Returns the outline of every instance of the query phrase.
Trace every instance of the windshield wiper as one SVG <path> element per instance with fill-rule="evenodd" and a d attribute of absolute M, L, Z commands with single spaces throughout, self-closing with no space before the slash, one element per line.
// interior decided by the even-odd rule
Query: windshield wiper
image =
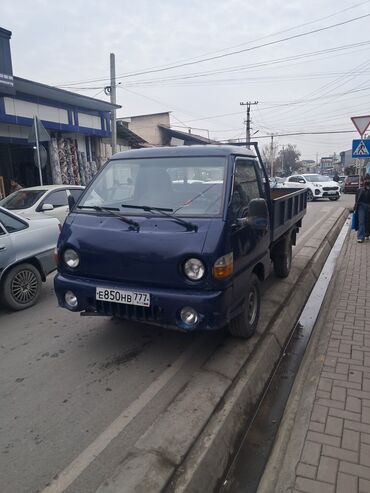
<path fill-rule="evenodd" d="M 187 231 L 198 231 L 198 226 L 190 222 L 178 217 L 173 214 L 173 209 L 167 208 L 156 207 L 148 206 L 142 206 L 126 204 L 121 204 L 122 207 L 137 209 L 141 209 L 147 212 L 158 212 L 164 216 L 170 218 L 186 227 Z"/>
<path fill-rule="evenodd" d="M 83 206 L 77 206 L 78 209 L 91 209 L 100 212 L 108 212 L 109 214 L 118 218 L 124 222 L 135 227 L 135 228 L 138 232 L 140 228 L 139 223 L 128 218 L 120 214 L 117 214 L 116 211 L 118 212 L 121 209 L 117 208 L 111 207 L 91 206 L 85 206 L 81 205 Z"/>

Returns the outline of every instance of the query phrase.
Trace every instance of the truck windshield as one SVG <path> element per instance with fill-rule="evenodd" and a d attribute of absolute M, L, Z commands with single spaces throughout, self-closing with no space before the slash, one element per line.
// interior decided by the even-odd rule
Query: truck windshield
<path fill-rule="evenodd" d="M 125 215 L 142 215 L 141 207 L 153 208 L 152 213 L 156 213 L 155 208 L 164 208 L 168 211 L 179 216 L 217 216 L 221 214 L 223 205 L 224 187 L 226 172 L 226 157 L 179 157 L 111 160 L 103 170 L 90 185 L 86 193 L 79 203 L 80 210 L 91 206 L 112 207 L 124 211 Z"/>

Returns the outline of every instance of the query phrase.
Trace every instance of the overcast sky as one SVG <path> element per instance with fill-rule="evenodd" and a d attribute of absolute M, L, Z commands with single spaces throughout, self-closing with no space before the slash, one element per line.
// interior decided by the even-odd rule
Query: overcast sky
<path fill-rule="evenodd" d="M 104 99 L 103 87 L 109 83 L 109 53 L 115 52 L 118 81 L 117 101 L 122 107 L 117 116 L 126 116 L 166 111 L 171 111 L 171 124 L 180 128 L 193 127 L 193 132 L 219 139 L 242 138 L 245 134 L 245 107 L 240 106 L 241 101 L 259 101 L 258 105 L 252 107 L 252 127 L 257 137 L 277 133 L 354 130 L 350 116 L 370 114 L 370 16 L 334 27 L 330 27 L 370 13 L 370 1 L 342 0 L 203 0 L 111 0 L 106 2 L 97 0 L 13 0 L 1 4 L 1 27 L 13 31 L 11 43 L 14 75 Z M 280 145 L 295 144 L 302 153 L 302 159 L 314 159 L 349 149 L 356 134 L 337 134 L 276 137 L 274 141 Z M 184 66 L 140 75 L 134 73 L 184 64 Z M 193 64 L 188 63 L 220 55 L 228 56 Z M 327 29 L 298 37 L 296 36 L 323 28 Z M 271 142 L 269 138 L 260 140 L 261 145 Z"/>

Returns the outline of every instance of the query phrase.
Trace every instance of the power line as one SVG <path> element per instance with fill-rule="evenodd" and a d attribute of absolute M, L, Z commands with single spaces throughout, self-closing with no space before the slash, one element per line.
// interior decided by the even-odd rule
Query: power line
<path fill-rule="evenodd" d="M 141 71 L 116 77 L 116 79 L 122 79 L 135 76 L 161 72 L 192 65 L 203 63 L 209 61 L 217 60 L 231 56 L 256 50 L 265 47 L 274 45 L 313 34 L 321 32 L 351 23 L 369 17 L 370 14 L 364 14 L 364 15 L 356 17 L 334 24 L 302 33 L 261 44 L 247 48 L 205 58 L 197 60 L 175 64 L 171 66 L 148 70 Z M 83 82 L 93 82 L 106 81 L 108 78 L 101 78 L 97 79 L 93 79 L 89 81 L 82 81 Z M 69 85 L 66 84 L 62 87 L 70 87 L 81 84 L 81 80 L 78 82 L 69 84 Z"/>

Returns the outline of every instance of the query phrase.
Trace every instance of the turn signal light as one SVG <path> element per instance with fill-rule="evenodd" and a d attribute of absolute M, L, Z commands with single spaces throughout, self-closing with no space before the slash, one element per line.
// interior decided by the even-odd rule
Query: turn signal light
<path fill-rule="evenodd" d="M 233 271 L 233 253 L 231 252 L 217 259 L 213 267 L 213 277 L 216 279 L 225 279 L 231 275 L 232 275 Z"/>

